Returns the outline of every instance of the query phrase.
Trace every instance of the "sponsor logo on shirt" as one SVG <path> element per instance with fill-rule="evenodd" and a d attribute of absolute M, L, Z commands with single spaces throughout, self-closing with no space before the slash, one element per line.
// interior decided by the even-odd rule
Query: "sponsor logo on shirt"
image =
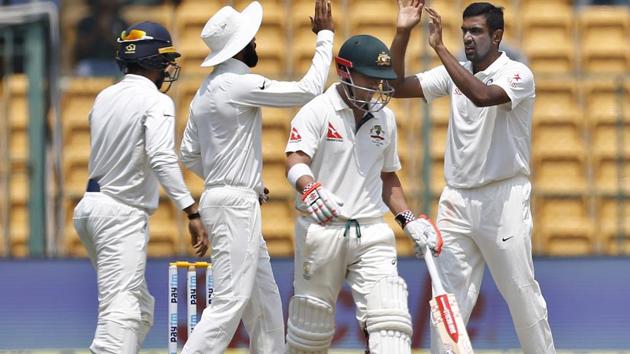
<path fill-rule="evenodd" d="M 516 73 L 509 81 L 511 87 L 516 88 L 518 83 L 522 78 L 521 79 L 520 73 Z"/>
<path fill-rule="evenodd" d="M 369 136 L 373 144 L 377 146 L 381 146 L 384 144 L 385 140 L 385 133 L 381 125 L 377 124 L 375 124 L 370 130 L 370 134 Z"/>
<path fill-rule="evenodd" d="M 328 129 L 326 139 L 328 141 L 339 141 L 339 142 L 343 141 L 343 140 L 342 136 L 338 133 L 335 127 L 329 122 L 328 125 Z"/>
<path fill-rule="evenodd" d="M 290 134 L 289 144 L 290 143 L 295 143 L 300 142 L 302 138 L 301 137 L 298 131 L 295 127 L 292 127 Z"/>

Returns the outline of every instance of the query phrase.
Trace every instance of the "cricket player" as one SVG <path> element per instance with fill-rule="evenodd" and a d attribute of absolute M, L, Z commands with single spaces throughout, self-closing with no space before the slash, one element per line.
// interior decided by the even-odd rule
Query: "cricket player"
<path fill-rule="evenodd" d="M 288 107 L 304 104 L 323 91 L 332 58 L 333 28 L 331 5 L 324 0 L 316 0 L 312 28 L 317 38 L 312 64 L 305 76 L 298 82 L 276 81 L 250 72 L 257 62 L 255 35 L 262 21 L 262 7 L 256 0 L 240 12 L 226 5 L 208 20 L 200 36 L 212 51 L 201 65 L 215 67 L 202 84 L 190 106 L 189 118 L 181 146 L 182 159 L 185 165 L 205 180 L 205 189 L 200 200 L 202 220 L 210 235 L 212 246 L 211 254 L 214 270 L 214 291 L 212 305 L 203 312 L 202 317 L 183 349 L 183 353 L 224 353 L 241 319 L 250 335 L 250 353 L 285 353 L 284 326 L 281 300 L 272 272 L 268 251 L 261 232 L 261 215 L 258 196 L 264 197 L 261 148 L 261 106 Z"/>
<path fill-rule="evenodd" d="M 175 60 L 180 54 L 174 49 L 169 32 L 157 23 L 143 22 L 134 25 L 123 31 L 118 39 L 119 47 L 116 58 L 125 76 L 121 81 L 99 93 L 89 116 L 91 140 L 91 151 L 89 163 L 89 180 L 86 193 L 74 210 L 74 225 L 86 249 L 97 274 L 99 307 L 98 322 L 94 339 L 90 347 L 92 353 L 130 354 L 139 352 L 146 335 L 153 323 L 154 299 L 149 293 L 145 279 L 146 252 L 149 239 L 148 217 L 158 206 L 160 184 L 178 208 L 185 211 L 190 219 L 189 228 L 197 256 L 205 255 L 208 245 L 207 234 L 201 222 L 197 206 L 185 185 L 174 148 L 175 134 L 174 104 L 168 96 L 159 91 L 165 82 L 169 85 L 177 79 L 179 70 Z"/>
<path fill-rule="evenodd" d="M 333 337 L 335 326 L 334 320 L 336 299 L 344 280 L 349 283 L 357 308 L 357 318 L 368 337 L 369 352 L 373 354 L 397 354 L 410 353 L 412 327 L 407 302 L 407 288 L 403 279 L 398 276 L 395 236 L 383 218 L 388 209 L 396 215 L 396 219 L 415 243 L 417 253 L 421 256 L 428 245 L 435 255 L 439 254 L 442 242 L 439 232 L 426 216 L 416 217 L 409 209 L 396 171 L 402 168 L 397 154 L 395 113 L 385 107 L 393 93 L 386 82 L 397 77 L 392 67 L 389 49 L 377 38 L 367 35 L 358 35 L 350 38 L 343 44 L 335 61 L 340 81 L 302 108 L 293 120 L 289 140 L 286 146 L 288 178 L 299 194 L 295 204 L 302 213 L 296 222 L 295 241 L 296 245 L 294 281 L 295 294 L 290 301 L 287 340 L 289 354 L 326 353 Z"/>
<path fill-rule="evenodd" d="M 527 354 L 555 353 L 546 307 L 539 285 L 535 279 L 531 251 L 532 218 L 530 211 L 530 174 L 531 128 L 535 91 L 533 74 L 524 64 L 514 61 L 498 50 L 504 29 L 503 10 L 488 3 L 471 3 L 463 13 L 462 35 L 467 61 L 459 63 L 442 42 L 441 18 L 435 9 L 425 8 L 430 19 L 428 40 L 444 66 L 408 77 L 404 77 L 404 56 L 411 29 L 419 23 L 424 1 L 411 0 L 405 5 L 399 0 L 399 12 L 396 35 L 392 47 L 394 65 L 399 79 L 395 84 L 397 97 L 422 97 L 428 102 L 442 96 L 451 95 L 451 112 L 448 129 L 444 165 L 446 184 L 439 201 L 437 224 L 444 238 L 443 254 L 436 261 L 446 291 L 454 294 L 460 306 L 463 319 L 467 322 L 478 297 L 485 265 L 489 268 L 497 287 L 508 304 L 522 349 Z M 440 352 L 437 336 L 432 332 L 432 353 Z"/>

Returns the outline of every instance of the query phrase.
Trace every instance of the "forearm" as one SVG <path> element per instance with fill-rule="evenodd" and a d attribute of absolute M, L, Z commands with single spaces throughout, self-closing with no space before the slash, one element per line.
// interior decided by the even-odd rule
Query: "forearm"
<path fill-rule="evenodd" d="M 405 61 L 406 51 L 408 44 L 410 36 L 411 29 L 405 29 L 397 28 L 395 36 L 390 49 L 392 56 L 392 65 L 395 72 L 397 76 L 397 80 L 391 82 L 394 88 L 396 89 L 398 85 L 405 77 Z"/>
<path fill-rule="evenodd" d="M 403 189 L 401 185 L 400 181 L 395 173 L 383 173 L 382 175 L 383 185 L 382 198 L 384 202 L 393 214 L 395 215 L 401 212 L 409 209 L 406 200 Z"/>

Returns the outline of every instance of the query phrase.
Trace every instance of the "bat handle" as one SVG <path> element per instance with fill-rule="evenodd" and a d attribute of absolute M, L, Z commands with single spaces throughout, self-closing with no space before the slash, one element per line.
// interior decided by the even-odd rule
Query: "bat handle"
<path fill-rule="evenodd" d="M 432 285 L 436 296 L 441 295 L 446 293 L 444 289 L 433 259 L 433 256 L 429 248 L 427 247 L 424 253 L 424 259 L 426 264 L 432 281 Z"/>

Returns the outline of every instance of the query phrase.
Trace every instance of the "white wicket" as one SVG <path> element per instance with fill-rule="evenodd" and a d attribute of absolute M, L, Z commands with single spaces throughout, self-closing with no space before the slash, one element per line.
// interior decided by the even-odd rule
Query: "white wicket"
<path fill-rule="evenodd" d="M 213 280 L 212 265 L 207 262 L 195 262 L 177 261 L 169 264 L 169 300 L 168 313 L 169 329 L 168 350 L 169 354 L 177 354 L 178 340 L 177 332 L 178 328 L 178 268 L 187 268 L 187 323 L 188 335 L 190 336 L 198 320 L 196 307 L 198 298 L 197 290 L 196 271 L 197 268 L 205 268 L 206 272 L 206 306 L 210 305 L 212 301 L 213 287 Z"/>

